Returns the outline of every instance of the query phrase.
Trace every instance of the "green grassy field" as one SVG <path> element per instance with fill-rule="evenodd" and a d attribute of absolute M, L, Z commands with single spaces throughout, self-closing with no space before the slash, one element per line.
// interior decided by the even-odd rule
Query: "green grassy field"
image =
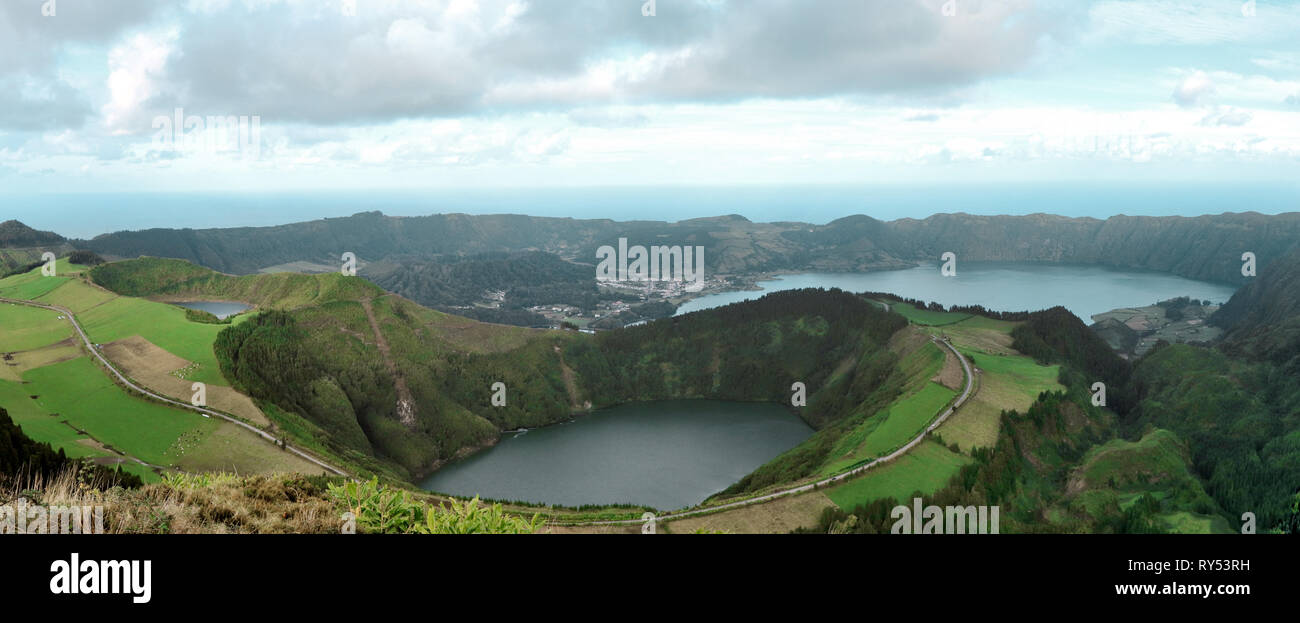
<path fill-rule="evenodd" d="M 212 347 L 216 335 L 228 325 L 196 323 L 186 319 L 185 310 L 175 305 L 116 295 L 76 279 L 61 277 L 43 277 L 36 271 L 0 280 L 0 296 L 31 300 L 65 307 L 77 314 L 78 320 L 93 342 L 102 344 L 137 335 L 177 356 L 199 365 L 187 378 L 213 385 L 228 386 L 227 382 L 221 374 Z M 68 264 L 66 274 L 73 274 L 79 267 Z M 250 315 L 246 314 L 235 318 L 236 323 L 245 321 Z"/>
<path fill-rule="evenodd" d="M 1002 410 L 1026 411 L 1041 392 L 1065 389 L 1058 382 L 1059 366 L 1041 366 L 1029 357 L 1018 355 L 990 355 L 980 351 L 959 347 L 960 351 L 981 371 L 977 393 L 936 431 L 947 444 L 956 443 L 964 453 L 978 447 L 991 447 L 996 443 Z"/>
<path fill-rule="evenodd" d="M 891 310 L 905 317 L 910 321 L 916 324 L 932 326 L 942 326 L 957 323 L 972 317 L 972 314 L 935 311 L 918 308 L 906 303 L 890 303 Z"/>
<path fill-rule="evenodd" d="M 217 426 L 214 421 L 194 413 L 161 405 L 131 396 L 108 380 L 107 376 L 88 356 L 29 371 L 23 376 L 27 383 L 20 388 L 44 414 L 53 414 L 79 429 L 89 431 L 96 439 L 125 453 L 157 465 L 172 465 L 177 456 L 169 450 L 184 433 L 208 433 Z"/>
<path fill-rule="evenodd" d="M 899 430 L 906 428 L 904 421 L 909 416 L 916 417 L 923 405 L 912 403 L 925 400 L 928 396 L 918 397 L 930 385 L 945 389 L 930 381 L 944 365 L 945 357 L 941 347 L 930 343 L 926 343 L 907 354 L 900 362 L 899 367 L 906 377 L 904 394 L 889 407 L 864 419 L 862 423 L 839 439 L 828 455 L 828 459 L 819 472 L 822 475 L 831 475 L 879 455 L 871 453 L 876 444 L 865 443 L 883 428 L 887 429 L 877 441 L 897 434 Z M 894 415 L 899 415 L 899 419 L 889 426 L 884 425 Z M 909 440 L 923 428 L 924 424 L 902 442 Z M 931 417 L 937 413 L 937 409 L 931 412 Z"/>
<path fill-rule="evenodd" d="M 40 296 L 37 300 L 44 303 L 65 307 L 79 315 L 88 310 L 119 297 L 112 293 L 89 285 L 79 280 L 70 280 L 60 287 Z"/>
<path fill-rule="evenodd" d="M 39 349 L 49 357 L 26 353 L 9 375 L 0 376 L 0 402 L 33 439 L 50 443 L 73 457 L 110 457 L 121 460 L 121 453 L 147 462 L 192 471 L 233 470 L 243 473 L 293 472 L 316 473 L 319 468 L 236 426 L 139 398 L 114 385 L 107 373 L 79 349 L 50 349 L 51 345 L 74 335 L 70 322 L 57 320 L 58 313 L 17 305 L 0 305 L 0 350 Z M 187 319 L 184 309 L 171 304 L 118 295 L 88 283 L 76 275 L 82 268 L 61 263 L 58 277 L 42 277 L 38 270 L 0 280 L 0 295 L 62 306 L 73 310 L 92 342 L 103 344 L 137 335 L 176 356 L 198 364 L 187 372 L 186 378 L 225 387 L 212 347 L 216 335 L 230 325 L 196 323 Z M 310 282 L 287 276 L 267 283 L 294 283 L 300 291 L 321 294 Z M 146 467 L 128 461 L 123 468 L 153 481 L 159 477 Z M 244 314 L 234 319 L 233 324 L 244 322 L 255 314 Z M 71 355 L 77 358 L 58 362 Z"/>
<path fill-rule="evenodd" d="M 184 309 L 171 305 L 125 297 L 119 297 L 77 316 L 83 328 L 95 343 L 107 343 L 138 334 L 157 346 L 177 356 L 197 364 L 198 368 L 188 379 L 214 385 L 229 385 L 220 372 L 212 346 L 217 334 L 227 326 L 192 322 L 186 319 Z"/>
<path fill-rule="evenodd" d="M 921 390 L 890 408 L 884 420 L 865 440 L 861 448 L 861 453 L 870 456 L 880 456 L 903 445 L 918 435 L 933 419 L 945 405 L 958 394 L 954 391 L 933 382 L 926 384 Z"/>
<path fill-rule="evenodd" d="M 61 448 L 70 458 L 83 458 L 116 457 L 120 456 L 85 442 L 90 439 L 64 422 L 66 418 L 53 416 L 35 400 L 30 399 L 32 392 L 40 390 L 33 385 L 0 380 L 0 405 L 5 408 L 27 436 L 37 441 L 45 442 L 57 449 Z M 121 464 L 123 470 L 139 476 L 147 482 L 156 482 L 161 479 L 152 469 L 129 460 Z"/>
<path fill-rule="evenodd" d="M 1180 511 L 1161 515 L 1160 519 L 1170 532 L 1181 534 L 1231 534 L 1235 532 L 1226 519 L 1220 516 L 1203 515 L 1186 511 Z"/>
<path fill-rule="evenodd" d="M 918 435 L 938 413 L 943 406 L 955 396 L 955 392 L 928 380 L 920 390 L 896 402 L 883 412 L 874 416 L 857 429 L 840 440 L 831 456 L 838 457 L 826 465 L 820 473 L 826 475 L 837 473 L 867 459 L 881 456 L 903 445 Z"/>
<path fill-rule="evenodd" d="M 879 499 L 891 497 L 904 504 L 916 492 L 926 495 L 932 494 L 946 485 L 951 478 L 965 465 L 972 461 L 968 457 L 955 453 L 932 441 L 925 441 L 906 454 L 885 465 L 875 468 L 852 480 L 827 491 L 826 495 L 843 510 L 850 511 L 857 506 Z"/>
<path fill-rule="evenodd" d="M 70 281 L 67 277 L 43 277 L 38 270 L 8 277 L 0 281 L 0 296 L 14 299 L 33 300 Z"/>
<path fill-rule="evenodd" d="M 0 328 L 4 329 L 0 336 L 0 352 L 12 352 L 36 349 L 61 341 L 73 335 L 73 327 L 67 319 L 60 320 L 57 312 L 14 304 L 0 304 Z"/>

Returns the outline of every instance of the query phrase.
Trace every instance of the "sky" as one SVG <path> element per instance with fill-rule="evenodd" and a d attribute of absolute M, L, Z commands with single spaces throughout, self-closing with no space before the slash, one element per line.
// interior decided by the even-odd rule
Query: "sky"
<path fill-rule="evenodd" d="M 358 191 L 610 186 L 1038 183 L 1055 180 L 1196 184 L 1210 180 L 1238 184 L 1294 182 L 1300 155 L 1300 2 L 1215 0 L 527 0 L 0 0 L 0 196 L 41 193 Z"/>

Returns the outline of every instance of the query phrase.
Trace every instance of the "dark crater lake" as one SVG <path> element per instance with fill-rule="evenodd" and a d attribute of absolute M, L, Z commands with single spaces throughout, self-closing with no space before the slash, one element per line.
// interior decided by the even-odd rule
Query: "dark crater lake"
<path fill-rule="evenodd" d="M 437 471 L 422 483 L 424 489 L 450 494 L 571 506 L 588 504 L 633 503 L 668 510 L 694 505 L 738 481 L 756 468 L 810 436 L 813 430 L 790 410 L 772 404 L 685 400 L 635 403 L 598 411 L 567 423 L 516 433 L 506 433 L 498 445 Z"/>
<path fill-rule="evenodd" d="M 507 433 L 498 445 L 440 470 L 422 482 L 423 488 L 449 494 L 572 506 L 628 502 L 668 510 L 695 505 L 739 480 L 757 467 L 807 438 L 813 432 L 800 418 L 778 405 L 703 401 L 670 401 L 626 405 L 598 412 L 572 422 L 521 433 Z M 1092 315 L 1118 308 L 1147 305 L 1182 295 L 1221 304 L 1232 295 L 1234 288 L 1160 273 L 1075 265 L 959 262 L 957 277 L 942 277 L 936 265 L 903 270 L 853 274 L 811 273 L 786 275 L 758 284 L 764 290 L 708 295 L 683 304 L 679 314 L 759 297 L 771 291 L 817 287 L 837 287 L 850 292 L 876 291 L 945 304 L 977 304 L 996 311 L 1040 310 L 1061 304 L 1090 325 Z"/>

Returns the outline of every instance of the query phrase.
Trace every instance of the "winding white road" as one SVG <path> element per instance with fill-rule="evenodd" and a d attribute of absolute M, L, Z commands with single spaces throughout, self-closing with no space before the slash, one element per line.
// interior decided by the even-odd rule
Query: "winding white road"
<path fill-rule="evenodd" d="M 923 441 L 962 405 L 970 397 L 974 387 L 974 373 L 968 361 L 947 341 L 932 337 L 932 342 L 948 349 L 961 363 L 965 376 L 965 386 L 960 396 L 924 430 L 906 444 L 889 454 L 854 468 L 815 482 L 729 503 L 677 512 L 669 512 L 655 517 L 659 521 L 700 515 L 767 502 L 778 498 L 805 492 L 840 481 L 894 460 L 908 452 Z M 125 386 L 143 395 L 174 406 L 194 411 L 206 416 L 220 418 L 242 427 L 273 443 L 280 443 L 280 440 L 266 432 L 228 415 L 165 397 L 135 384 L 114 367 L 93 344 L 70 310 L 62 307 L 30 301 L 0 297 L 0 303 L 11 303 L 46 309 L 64 314 L 70 321 L 89 351 Z M 320 467 L 339 475 L 348 476 L 345 472 L 286 444 L 285 449 Z M 556 525 L 623 525 L 644 523 L 642 519 L 566 523 L 561 521 Z"/>
<path fill-rule="evenodd" d="M 206 417 L 217 417 L 242 427 L 277 445 L 283 441 L 264 431 L 228 415 L 165 397 L 137 385 L 130 380 L 105 358 L 88 337 L 71 311 L 63 307 L 30 301 L 0 297 L 0 303 L 10 303 L 40 308 L 61 313 L 69 320 L 83 341 L 86 347 L 123 385 L 140 394 L 171 405 L 197 412 Z M 347 473 L 283 442 L 285 450 L 338 475 L 347 476 Z"/>
<path fill-rule="evenodd" d="M 906 444 L 888 455 L 874 459 L 867 463 L 841 473 L 815 482 L 729 503 L 677 512 L 669 512 L 656 516 L 655 522 L 705 514 L 766 502 L 778 498 L 805 492 L 840 481 L 895 459 L 905 454 L 925 439 L 927 435 L 936 429 L 968 399 L 973 391 L 974 383 L 974 373 L 969 363 L 948 341 L 931 337 L 932 342 L 943 346 L 955 355 L 962 365 L 965 375 L 965 386 L 960 396 L 923 431 Z M 556 525 L 623 525 L 644 523 L 642 519 L 588 522 L 575 522 L 571 524 L 556 521 Z"/>

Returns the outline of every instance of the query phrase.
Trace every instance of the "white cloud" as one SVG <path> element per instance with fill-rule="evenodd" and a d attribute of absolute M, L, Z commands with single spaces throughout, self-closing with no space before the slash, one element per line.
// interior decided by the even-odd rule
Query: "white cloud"
<path fill-rule="evenodd" d="M 1264 0 L 1257 2 L 1255 16 L 1242 15 L 1243 0 L 1103 0 L 1092 5 L 1088 16 L 1092 26 L 1087 41 L 1147 45 L 1211 45 L 1227 43 L 1251 43 L 1256 45 L 1291 41 L 1300 29 L 1300 6 L 1292 2 L 1271 2 Z"/>
<path fill-rule="evenodd" d="M 1242 126 L 1250 122 L 1253 117 L 1251 112 L 1230 107 L 1218 107 L 1201 120 L 1200 124 L 1206 126 Z"/>
<path fill-rule="evenodd" d="M 1196 71 L 1185 77 L 1175 89 L 1172 96 L 1175 102 L 1181 107 L 1195 107 L 1204 104 L 1206 99 L 1212 96 L 1215 92 L 1215 84 L 1204 71 Z"/>
<path fill-rule="evenodd" d="M 108 99 L 102 110 L 105 126 L 114 134 L 138 133 L 151 127 L 152 115 L 144 106 L 160 94 L 160 77 L 172 52 L 177 34 L 172 31 L 160 34 L 138 34 L 113 48 L 108 55 L 109 74 L 107 80 Z"/>

